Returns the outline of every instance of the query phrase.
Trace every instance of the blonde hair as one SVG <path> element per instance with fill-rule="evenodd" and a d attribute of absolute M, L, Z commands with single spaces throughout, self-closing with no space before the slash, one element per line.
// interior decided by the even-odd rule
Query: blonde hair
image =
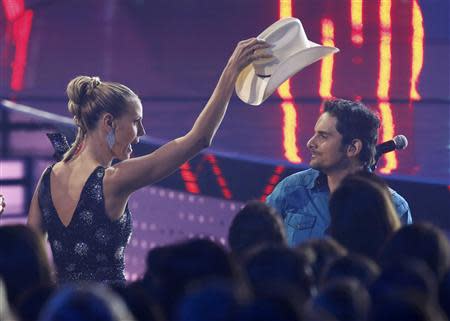
<path fill-rule="evenodd" d="M 110 82 L 102 82 L 99 77 L 79 76 L 70 81 L 67 87 L 68 104 L 68 108 L 73 117 L 78 129 L 77 135 L 73 144 L 63 157 L 63 163 L 71 160 L 78 152 L 81 147 L 87 132 L 96 128 L 97 122 L 104 113 L 109 113 L 115 117 L 121 117 L 126 111 L 127 105 L 130 100 L 139 99 L 137 95 L 130 89 L 122 84 Z"/>

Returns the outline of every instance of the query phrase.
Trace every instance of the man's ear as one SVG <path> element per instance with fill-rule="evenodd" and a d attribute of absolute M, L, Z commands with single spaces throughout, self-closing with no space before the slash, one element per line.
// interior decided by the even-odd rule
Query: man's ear
<path fill-rule="evenodd" d="M 363 145 L 361 140 L 359 139 L 353 139 L 351 143 L 347 145 L 347 157 L 355 157 L 359 155 L 362 149 L 362 147 Z"/>

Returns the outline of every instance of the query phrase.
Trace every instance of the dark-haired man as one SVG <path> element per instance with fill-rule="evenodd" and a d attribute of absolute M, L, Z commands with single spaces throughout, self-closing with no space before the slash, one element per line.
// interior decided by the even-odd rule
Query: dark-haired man
<path fill-rule="evenodd" d="M 313 137 L 308 141 L 307 146 L 311 153 L 310 169 L 293 174 L 281 181 L 267 199 L 267 203 L 277 209 L 283 218 L 289 244 L 293 246 L 308 239 L 323 237 L 330 222 L 330 216 L 328 208 L 329 195 L 336 189 L 342 179 L 349 174 L 364 170 L 368 170 L 374 162 L 375 149 L 378 137 L 378 130 L 380 122 L 377 116 L 360 102 L 338 99 L 325 102 L 324 111 L 316 123 Z M 393 202 L 402 224 L 411 224 L 412 220 L 408 204 L 398 193 L 390 189 Z"/>

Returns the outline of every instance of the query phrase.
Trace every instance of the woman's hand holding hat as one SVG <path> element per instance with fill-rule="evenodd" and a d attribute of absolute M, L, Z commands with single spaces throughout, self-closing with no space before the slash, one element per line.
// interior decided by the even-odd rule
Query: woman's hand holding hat
<path fill-rule="evenodd" d="M 262 40 L 255 38 L 251 38 L 239 42 L 236 47 L 228 62 L 227 67 L 234 71 L 236 76 L 247 66 L 257 60 L 262 59 L 272 59 L 273 57 L 272 53 L 270 49 L 273 46 Z"/>

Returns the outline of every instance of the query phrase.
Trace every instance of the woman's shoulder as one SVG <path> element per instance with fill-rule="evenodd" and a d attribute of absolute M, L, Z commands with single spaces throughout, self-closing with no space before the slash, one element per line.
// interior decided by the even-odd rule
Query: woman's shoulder
<path fill-rule="evenodd" d="M 51 164 L 48 166 L 47 166 L 46 170 L 50 170 L 54 172 L 59 172 L 64 165 L 63 166 L 63 162 L 57 162 L 52 164 Z"/>
<path fill-rule="evenodd" d="M 50 165 L 52 174 L 56 176 L 61 176 L 77 174 L 75 175 L 85 176 L 82 174 L 90 174 L 95 170 L 101 167 L 93 164 L 87 164 L 82 162 L 72 161 L 66 162 L 60 161 Z"/>
<path fill-rule="evenodd" d="M 119 176 L 123 174 L 124 174 L 126 170 L 125 170 L 120 166 L 116 166 L 119 164 L 117 164 L 106 167 L 103 167 L 104 177 L 105 184 L 107 182 L 114 182 L 121 177 Z"/>
<path fill-rule="evenodd" d="M 45 167 L 45 168 L 42 172 L 38 182 L 41 183 L 44 178 L 49 176 L 53 170 L 56 163 L 52 163 Z"/>
<path fill-rule="evenodd" d="M 67 164 L 61 161 L 55 163 L 48 166 L 44 172 L 44 176 L 48 175 L 53 181 L 55 178 L 59 181 L 60 181 L 65 177 L 69 177 L 71 172 L 72 172 Z"/>
<path fill-rule="evenodd" d="M 102 166 L 98 166 L 94 164 L 85 164 L 81 163 L 63 162 L 61 161 L 54 164 L 49 172 L 49 176 L 52 184 L 56 188 L 78 191 L 84 187 L 87 184 L 93 180 L 102 179 L 104 175 L 104 169 Z"/>
<path fill-rule="evenodd" d="M 104 167 L 102 171 L 103 173 L 103 183 L 106 188 L 107 189 L 115 194 L 117 194 L 117 190 L 116 190 L 119 183 L 118 184 L 118 179 L 120 179 L 120 169 L 119 169 L 115 166 L 111 166 L 107 167 Z"/>

